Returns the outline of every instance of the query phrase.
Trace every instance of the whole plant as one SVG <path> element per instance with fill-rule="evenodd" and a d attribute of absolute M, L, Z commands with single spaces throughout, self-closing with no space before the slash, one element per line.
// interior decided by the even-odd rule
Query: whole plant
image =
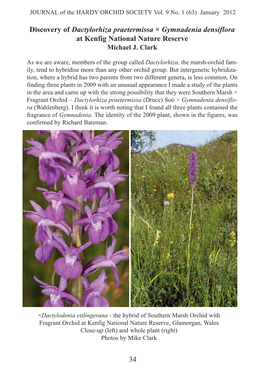
<path fill-rule="evenodd" d="M 50 133 L 44 144 L 34 139 L 27 140 L 31 147 L 24 149 L 28 154 L 38 158 L 38 171 L 40 180 L 48 185 L 49 189 L 37 187 L 36 189 L 43 194 L 44 199 L 50 203 L 45 210 L 33 200 L 29 201 L 35 211 L 26 211 L 26 217 L 37 223 L 35 238 L 38 246 L 35 252 L 35 258 L 44 265 L 50 259 L 54 249 L 58 250 L 61 256 L 54 262 L 54 272 L 51 277 L 51 284 L 46 283 L 34 276 L 34 278 L 40 285 L 42 293 L 51 297 L 45 302 L 44 307 L 82 306 L 87 307 L 109 307 L 109 302 L 102 294 L 107 286 L 105 269 L 99 272 L 103 267 L 112 267 L 117 288 L 120 283 L 117 265 L 121 260 L 128 259 L 127 249 L 121 250 L 114 253 L 117 241 L 114 235 L 118 232 L 118 226 L 113 216 L 120 208 L 122 200 L 116 198 L 115 186 L 120 182 L 124 181 L 128 175 L 121 174 L 118 168 L 120 162 L 114 151 L 122 142 L 121 131 L 114 133 L 108 130 L 96 136 L 93 131 L 73 131 L 55 130 L 57 131 L 39 131 L 39 136 L 46 132 Z M 84 264 L 86 253 L 91 245 L 96 245 L 102 241 L 106 241 L 106 254 L 98 256 Z M 99 276 L 93 281 L 89 281 L 89 275 L 97 271 Z M 54 282 L 55 274 L 59 277 L 57 288 Z M 65 214 L 65 209 L 70 210 L 71 214 Z M 62 188 L 58 190 L 59 181 Z"/>
<path fill-rule="evenodd" d="M 193 209 L 194 193 L 194 189 L 197 184 L 198 176 L 198 165 L 196 149 L 197 148 L 193 147 L 190 153 L 189 160 L 189 182 L 192 187 L 191 206 L 190 213 L 189 232 L 189 236 L 187 250 L 187 277 L 186 281 L 187 295 L 187 299 L 189 296 L 189 291 L 190 271 L 190 255 L 191 237 L 192 219 Z"/>

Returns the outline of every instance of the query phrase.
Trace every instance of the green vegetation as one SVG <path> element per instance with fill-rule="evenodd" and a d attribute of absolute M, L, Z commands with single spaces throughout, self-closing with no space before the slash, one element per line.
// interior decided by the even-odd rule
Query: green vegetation
<path fill-rule="evenodd" d="M 35 251 L 39 245 L 35 240 L 36 224 L 32 220 L 28 219 L 23 216 L 23 306 L 28 307 L 42 307 L 48 297 L 41 293 L 41 289 L 38 283 L 34 280 L 33 276 L 35 276 L 44 282 L 51 284 L 51 280 L 53 273 L 53 264 L 62 254 L 55 248 L 51 257 L 44 265 L 35 258 Z M 41 191 L 36 190 L 36 186 L 52 190 L 47 184 L 40 181 L 38 170 L 38 159 L 23 152 L 23 209 L 30 211 L 34 211 L 29 200 L 33 200 L 45 209 L 50 204 L 44 199 Z M 117 289 L 112 268 L 105 268 L 107 276 L 107 286 L 104 295 L 108 300 L 111 307 L 127 307 L 129 304 L 129 260 L 123 260 L 118 265 L 119 276 L 121 281 L 121 286 Z M 116 251 L 126 248 L 129 241 L 129 181 L 127 177 L 127 180 L 118 184 L 115 188 L 117 197 L 123 200 L 120 209 L 113 216 L 119 228 L 115 236 L 117 240 Z M 123 139 L 123 144 L 114 151 L 120 159 L 120 173 L 128 174 L 129 166 L 129 131 L 124 131 L 122 135 Z M 105 242 L 101 242 L 97 245 L 91 245 L 84 253 L 86 259 L 82 262 L 85 264 L 96 256 L 105 254 L 106 247 L 112 242 L 111 238 Z M 31 146 L 25 141 L 33 138 L 44 143 L 49 134 L 38 135 L 37 131 L 23 131 L 23 149 Z M 90 283 L 101 273 L 98 271 L 87 278 Z M 59 277 L 55 275 L 55 285 L 58 286 Z M 83 243 L 89 239 L 85 231 Z M 70 219 L 71 213 L 67 210 L 67 218 Z M 59 190 L 61 187 L 62 179 L 58 185 Z M 70 244 L 69 239 L 65 236 L 65 240 Z M 96 134 L 102 133 L 97 130 Z"/>
<path fill-rule="evenodd" d="M 188 264 L 188 252 L 192 188 L 189 182 L 189 157 L 192 147 L 174 144 L 162 149 L 142 154 L 132 154 L 131 163 L 131 253 L 131 305 L 137 307 L 237 307 L 237 132 L 230 132 L 217 139 L 197 148 L 198 170 L 198 182 L 194 190 L 191 225 L 191 235 Z M 165 200 L 170 204 L 164 205 Z"/>

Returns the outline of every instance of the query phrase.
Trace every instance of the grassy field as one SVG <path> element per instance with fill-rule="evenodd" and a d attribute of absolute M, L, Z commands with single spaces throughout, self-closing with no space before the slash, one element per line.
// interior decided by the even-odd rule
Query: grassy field
<path fill-rule="evenodd" d="M 237 132 L 229 132 L 223 136 L 202 146 L 197 147 L 198 171 L 198 180 L 194 193 L 191 224 L 190 220 L 192 187 L 189 183 L 189 157 L 192 147 L 175 144 L 156 151 L 132 154 L 131 161 L 131 250 L 131 305 L 137 307 L 237 307 Z M 189 264 L 187 259 L 188 254 L 189 245 Z M 164 205 L 165 200 L 170 203 Z"/>
<path fill-rule="evenodd" d="M 24 216 L 23 219 L 23 306 L 28 307 L 42 307 L 48 297 L 42 293 L 38 283 L 34 280 L 33 275 L 50 285 L 54 268 L 53 267 L 55 260 L 62 256 L 60 252 L 54 248 L 52 256 L 44 265 L 35 258 L 35 251 L 39 245 L 35 242 L 36 223 Z M 42 192 L 36 190 L 36 186 L 52 190 L 52 187 L 48 187 L 46 183 L 42 183 L 39 179 L 38 166 L 38 159 L 23 152 L 23 208 L 29 211 L 33 210 L 29 200 L 33 200 L 45 209 L 49 204 L 43 197 Z M 121 285 L 117 288 L 114 280 L 114 276 L 112 268 L 105 268 L 107 276 L 107 286 L 103 295 L 108 299 L 111 307 L 125 307 L 129 306 L 129 260 L 123 260 L 117 265 L 121 282 Z M 121 207 L 115 215 L 113 216 L 119 228 L 115 236 L 117 240 L 115 251 L 128 248 L 129 238 L 129 178 L 127 177 L 125 182 L 121 182 L 115 187 L 117 198 L 122 200 Z M 123 141 L 115 151 L 120 159 L 120 173 L 129 174 L 129 131 L 124 131 L 122 135 Z M 84 251 L 85 258 L 83 265 L 92 259 L 99 255 L 104 255 L 107 242 L 109 246 L 112 241 L 111 237 L 105 242 L 101 242 L 96 245 L 91 245 L 88 249 Z M 32 138 L 44 143 L 49 134 L 38 135 L 37 131 L 23 131 L 23 149 L 31 146 L 26 141 Z M 101 271 L 100 270 L 88 277 L 90 282 L 98 277 Z M 71 213 L 67 209 L 66 216 L 70 222 L 71 217 Z M 87 232 L 83 237 L 83 243 L 87 242 L 88 238 Z M 58 286 L 59 276 L 55 276 L 55 285 Z M 70 242 L 68 238 L 64 237 L 68 244 L 69 246 Z M 61 181 L 58 185 L 58 190 L 61 189 Z"/>

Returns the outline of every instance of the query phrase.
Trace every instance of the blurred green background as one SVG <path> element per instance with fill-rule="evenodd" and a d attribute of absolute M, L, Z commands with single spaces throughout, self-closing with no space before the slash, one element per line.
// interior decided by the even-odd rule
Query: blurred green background
<path fill-rule="evenodd" d="M 38 283 L 33 278 L 34 275 L 43 282 L 50 284 L 55 260 L 61 256 L 58 250 L 54 249 L 51 257 L 44 265 L 35 258 L 35 251 L 39 245 L 35 240 L 36 224 L 30 219 L 24 217 L 25 213 L 23 215 L 23 306 L 30 307 L 42 307 L 45 301 L 50 298 L 41 293 L 41 289 Z M 50 190 L 54 189 L 46 184 L 40 181 L 38 171 L 38 158 L 28 154 L 23 150 L 23 209 L 30 211 L 34 211 L 29 200 L 33 200 L 44 209 L 50 204 L 44 198 L 42 192 L 36 189 L 37 186 Z M 111 268 L 102 268 L 87 278 L 90 283 L 99 276 L 102 270 L 105 269 L 107 277 L 107 287 L 103 294 L 108 300 L 111 307 L 129 307 L 129 260 L 122 260 L 117 266 L 121 283 L 117 289 L 113 273 Z M 127 177 L 125 182 L 121 182 L 115 186 L 116 194 L 116 199 L 122 199 L 121 207 L 113 216 L 119 228 L 115 236 L 117 240 L 115 252 L 129 247 L 129 177 Z M 113 152 L 119 157 L 120 161 L 119 169 L 121 174 L 129 175 L 129 131 L 122 131 L 123 143 Z M 92 245 L 84 251 L 85 260 L 82 261 L 83 266 L 92 259 L 99 255 L 104 255 L 107 243 L 107 245 L 111 244 L 113 238 L 109 237 L 108 242 L 101 242 L 97 245 Z M 32 146 L 25 141 L 32 139 L 38 140 L 44 144 L 49 133 L 39 135 L 37 131 L 23 131 L 23 149 L 24 149 Z M 83 236 L 83 243 L 87 242 L 88 238 L 87 231 Z M 55 275 L 55 285 L 58 286 L 59 282 L 59 276 Z M 63 177 L 57 186 L 57 190 L 61 190 L 61 183 L 64 179 Z M 70 218 L 71 213 L 66 209 L 66 219 Z M 103 131 L 95 131 L 95 135 L 105 132 Z"/>

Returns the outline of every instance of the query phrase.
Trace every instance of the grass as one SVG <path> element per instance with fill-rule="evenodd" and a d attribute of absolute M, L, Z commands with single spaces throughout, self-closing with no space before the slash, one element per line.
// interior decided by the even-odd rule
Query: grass
<path fill-rule="evenodd" d="M 198 170 L 199 178 L 194 192 L 189 259 L 188 266 L 188 247 L 192 189 L 188 179 L 190 146 L 174 144 L 162 149 L 142 154 L 131 154 L 131 249 L 132 253 L 131 264 L 131 305 L 137 307 L 232 307 L 237 306 L 237 145 L 237 132 L 230 132 L 217 139 L 197 148 Z M 168 201 L 170 205 L 164 206 L 164 201 Z"/>

